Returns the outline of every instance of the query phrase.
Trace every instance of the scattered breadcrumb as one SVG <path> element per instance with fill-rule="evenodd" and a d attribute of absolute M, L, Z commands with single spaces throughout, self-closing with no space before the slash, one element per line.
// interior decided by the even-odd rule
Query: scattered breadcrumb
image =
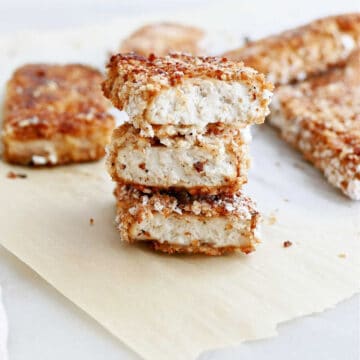
<path fill-rule="evenodd" d="M 91 218 L 89 220 L 90 225 L 94 225 L 94 220 L 95 219 Z"/>
<path fill-rule="evenodd" d="M 347 257 L 345 253 L 341 253 L 337 255 L 339 256 L 337 257 L 342 258 L 346 258 Z"/>
<path fill-rule="evenodd" d="M 301 163 L 295 163 L 297 162 L 293 163 L 293 165 L 294 167 L 299 169 L 304 170 L 304 165 Z"/>
<path fill-rule="evenodd" d="M 284 241 L 283 246 L 285 248 L 292 246 L 293 244 L 291 241 L 287 240 L 288 241 Z"/>
<path fill-rule="evenodd" d="M 285 198 L 284 199 L 283 198 L 284 202 L 289 202 L 289 199 Z"/>
<path fill-rule="evenodd" d="M 249 45 L 247 44 L 251 43 L 251 38 L 248 36 L 244 36 L 243 40 L 244 40 L 245 45 Z"/>
<path fill-rule="evenodd" d="M 23 179 L 27 178 L 27 174 L 21 173 L 16 173 L 12 171 L 9 171 L 7 174 L 7 178 L 12 179 L 20 178 Z"/>
<path fill-rule="evenodd" d="M 277 221 L 277 219 L 275 215 L 273 214 L 269 216 L 268 220 L 268 224 L 271 225 L 275 224 Z"/>

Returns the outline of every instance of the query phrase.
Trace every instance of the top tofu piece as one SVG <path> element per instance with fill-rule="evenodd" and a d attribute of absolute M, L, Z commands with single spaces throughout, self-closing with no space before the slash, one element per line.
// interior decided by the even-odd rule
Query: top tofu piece
<path fill-rule="evenodd" d="M 230 59 L 239 60 L 261 72 L 267 75 L 269 80 L 276 84 L 287 84 L 298 81 L 301 81 L 313 75 L 317 75 L 326 71 L 333 66 L 343 65 L 353 50 L 360 45 L 360 13 L 354 13 L 328 17 L 314 21 L 308 24 L 282 33 L 252 42 L 241 48 L 227 52 L 223 55 Z"/>
<path fill-rule="evenodd" d="M 143 135 L 154 136 L 156 131 L 156 127 L 168 127 L 173 132 L 181 133 L 183 129 L 190 128 L 196 132 L 204 132 L 207 125 L 213 123 L 220 123 L 241 128 L 253 123 L 262 123 L 269 112 L 268 106 L 270 102 L 273 88 L 272 84 L 266 81 L 263 75 L 252 69 L 244 66 L 242 62 L 229 61 L 225 58 L 209 57 L 198 57 L 177 53 L 172 53 L 165 57 L 157 57 L 151 54 L 148 58 L 132 54 L 120 54 L 112 56 L 108 65 L 107 77 L 103 85 L 104 95 L 109 98 L 116 107 L 127 112 L 133 125 L 143 130 Z"/>
<path fill-rule="evenodd" d="M 3 131 L 2 138 L 4 145 L 4 157 L 6 161 L 19 164 L 50 165 L 96 160 L 104 156 L 106 146 L 110 139 L 111 132 L 115 125 L 114 119 L 108 112 L 109 102 L 102 96 L 101 89 L 102 74 L 97 70 L 88 66 L 77 64 L 60 65 L 40 64 L 28 64 L 17 69 L 7 84 L 3 115 Z"/>
<path fill-rule="evenodd" d="M 198 28 L 175 23 L 163 22 L 159 23 L 149 24 L 140 28 L 123 41 L 120 48 L 120 53 L 125 53 L 134 52 L 140 55 L 147 56 L 153 53 L 159 56 L 164 56 L 173 51 L 179 51 L 189 53 L 196 55 L 203 53 L 201 42 L 204 39 L 205 35 L 204 31 Z"/>

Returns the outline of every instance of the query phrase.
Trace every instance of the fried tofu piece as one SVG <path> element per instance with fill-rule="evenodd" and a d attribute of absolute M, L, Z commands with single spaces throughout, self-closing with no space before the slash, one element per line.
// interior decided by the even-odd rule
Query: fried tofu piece
<path fill-rule="evenodd" d="M 156 130 L 161 127 L 164 137 L 190 128 L 193 133 L 200 133 L 204 132 L 208 124 L 220 123 L 237 127 L 244 127 L 253 123 L 262 123 L 269 112 L 268 106 L 270 102 L 273 88 L 271 84 L 266 81 L 264 76 L 238 62 L 229 61 L 224 58 L 208 57 L 197 57 L 176 53 L 163 57 L 157 57 L 152 55 L 147 58 L 132 54 L 119 54 L 112 57 L 108 65 L 107 77 L 103 85 L 104 94 L 111 100 L 114 106 L 127 112 L 134 126 L 141 129 L 143 134 L 150 137 L 159 136 Z"/>
<path fill-rule="evenodd" d="M 146 25 L 137 30 L 122 42 L 119 52 L 124 53 L 134 52 L 140 55 L 147 56 L 152 53 L 158 56 L 164 56 L 173 51 L 179 51 L 193 54 L 194 55 L 202 55 L 204 52 L 201 43 L 205 36 L 204 31 L 198 28 L 175 23 L 163 22 Z"/>
<path fill-rule="evenodd" d="M 239 192 L 228 196 L 192 196 L 185 192 L 180 193 L 160 192 L 145 194 L 138 191 L 131 187 L 119 185 L 114 193 L 117 199 L 117 226 L 122 240 L 129 243 L 140 242 L 146 242 L 151 243 L 155 250 L 171 254 L 178 253 L 217 255 L 238 251 L 249 253 L 253 251 L 257 242 L 256 233 L 259 223 L 259 215 L 252 201 Z"/>
<path fill-rule="evenodd" d="M 209 128 L 207 133 L 201 136 L 193 137 L 176 136 L 162 140 L 141 136 L 140 131 L 129 124 L 124 124 L 113 132 L 107 160 L 108 171 L 116 182 L 133 186 L 142 190 L 146 188 L 153 190 L 170 188 L 175 189 L 185 189 L 192 194 L 197 193 L 212 194 L 222 192 L 234 192 L 247 181 L 247 174 L 250 162 L 248 148 L 249 129 L 241 130 L 230 128 L 221 131 L 215 126 Z"/>
<path fill-rule="evenodd" d="M 329 182 L 353 200 L 360 200 L 360 51 L 356 51 L 351 57 L 345 68 L 341 68 L 297 85 L 282 86 L 276 90 L 273 103 L 273 109 L 270 120 L 271 124 L 280 129 L 283 138 L 303 153 L 304 157 L 322 171 Z"/>
<path fill-rule="evenodd" d="M 28 64 L 17 69 L 8 83 L 4 105 L 2 139 L 4 146 L 4 159 L 11 163 L 27 165 L 57 165 L 78 162 L 97 160 L 103 157 L 105 153 L 104 149 L 110 138 L 111 132 L 115 125 L 115 120 L 108 112 L 109 102 L 102 96 L 101 87 L 102 76 L 100 72 L 88 66 L 76 64 L 64 65 Z"/>
<path fill-rule="evenodd" d="M 241 48 L 231 51 L 225 53 L 224 56 L 234 60 L 243 61 L 245 65 L 250 66 L 267 75 L 269 80 L 277 84 L 287 84 L 298 81 L 301 81 L 315 75 L 325 72 L 334 66 L 339 66 L 344 64 L 351 53 L 355 48 L 360 46 L 360 13 L 354 13 L 328 17 L 317 20 L 295 29 L 286 31 L 282 33 L 252 42 Z"/>

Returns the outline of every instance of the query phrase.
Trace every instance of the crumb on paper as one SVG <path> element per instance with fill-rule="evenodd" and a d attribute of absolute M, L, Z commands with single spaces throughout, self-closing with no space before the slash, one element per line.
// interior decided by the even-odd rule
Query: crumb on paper
<path fill-rule="evenodd" d="M 347 257 L 345 253 L 341 253 L 337 255 L 339 256 L 337 257 L 342 258 L 346 258 Z"/>
<path fill-rule="evenodd" d="M 287 248 L 293 245 L 293 243 L 291 241 L 287 240 L 285 242 L 284 240 L 283 247 L 286 248 Z"/>
<path fill-rule="evenodd" d="M 243 38 L 245 46 L 246 45 L 248 44 L 251 43 L 251 38 L 247 35 L 246 34 Z"/>
<path fill-rule="evenodd" d="M 276 161 L 275 164 L 275 166 L 280 167 L 280 165 L 281 165 L 279 161 Z"/>
<path fill-rule="evenodd" d="M 89 220 L 90 225 L 94 225 L 94 220 L 95 219 L 91 218 Z"/>
<path fill-rule="evenodd" d="M 271 225 L 275 224 L 277 222 L 277 218 L 276 218 L 275 214 L 271 214 L 268 218 L 268 224 Z"/>
<path fill-rule="evenodd" d="M 299 169 L 304 170 L 305 166 L 304 168 L 304 164 L 298 162 L 294 162 L 293 165 L 294 167 Z"/>
<path fill-rule="evenodd" d="M 27 174 L 21 173 L 16 173 L 12 171 L 9 171 L 7 174 L 7 178 L 12 179 L 20 178 L 23 179 L 27 178 Z"/>
<path fill-rule="evenodd" d="M 285 198 L 284 199 L 283 198 L 284 202 L 289 202 L 289 199 Z"/>

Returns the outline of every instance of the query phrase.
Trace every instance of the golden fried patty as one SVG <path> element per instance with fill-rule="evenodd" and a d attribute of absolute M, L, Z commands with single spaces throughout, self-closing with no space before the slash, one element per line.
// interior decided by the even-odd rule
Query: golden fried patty
<path fill-rule="evenodd" d="M 302 81 L 310 76 L 325 72 L 330 68 L 337 65 L 343 65 L 353 50 L 360 46 L 360 13 L 355 13 L 336 16 L 332 16 L 317 20 L 305 25 L 282 33 L 252 42 L 241 48 L 227 52 L 223 55 L 233 60 L 243 61 L 245 65 L 250 66 L 267 75 L 269 80 L 277 84 L 286 84 L 297 81 Z"/>
<path fill-rule="evenodd" d="M 200 55 L 204 51 L 201 47 L 201 41 L 205 35 L 204 31 L 198 28 L 175 23 L 163 22 L 160 23 L 148 24 L 137 30 L 123 41 L 119 50 L 122 53 L 134 52 L 140 55 L 146 56 L 152 53 L 158 56 L 164 56 L 173 51 L 179 51 L 193 54 L 194 55 Z"/>
<path fill-rule="evenodd" d="M 289 85 L 278 88 L 275 94 L 270 122 L 279 129 L 285 140 L 300 150 L 308 160 L 321 170 L 331 184 L 339 188 L 351 199 L 360 200 L 360 51 L 356 51 L 350 58 L 345 68 L 340 68 L 321 76 L 309 80 L 298 85 Z"/>
<path fill-rule="evenodd" d="M 100 87 L 102 76 L 100 72 L 88 66 L 76 64 L 64 65 L 30 64 L 21 67 L 15 71 L 8 83 L 4 105 L 3 128 L 4 158 L 9 162 L 22 164 L 51 165 L 94 160 L 104 157 L 104 147 L 109 141 L 111 131 L 114 127 L 114 119 L 108 112 L 108 102 L 102 95 Z"/>

